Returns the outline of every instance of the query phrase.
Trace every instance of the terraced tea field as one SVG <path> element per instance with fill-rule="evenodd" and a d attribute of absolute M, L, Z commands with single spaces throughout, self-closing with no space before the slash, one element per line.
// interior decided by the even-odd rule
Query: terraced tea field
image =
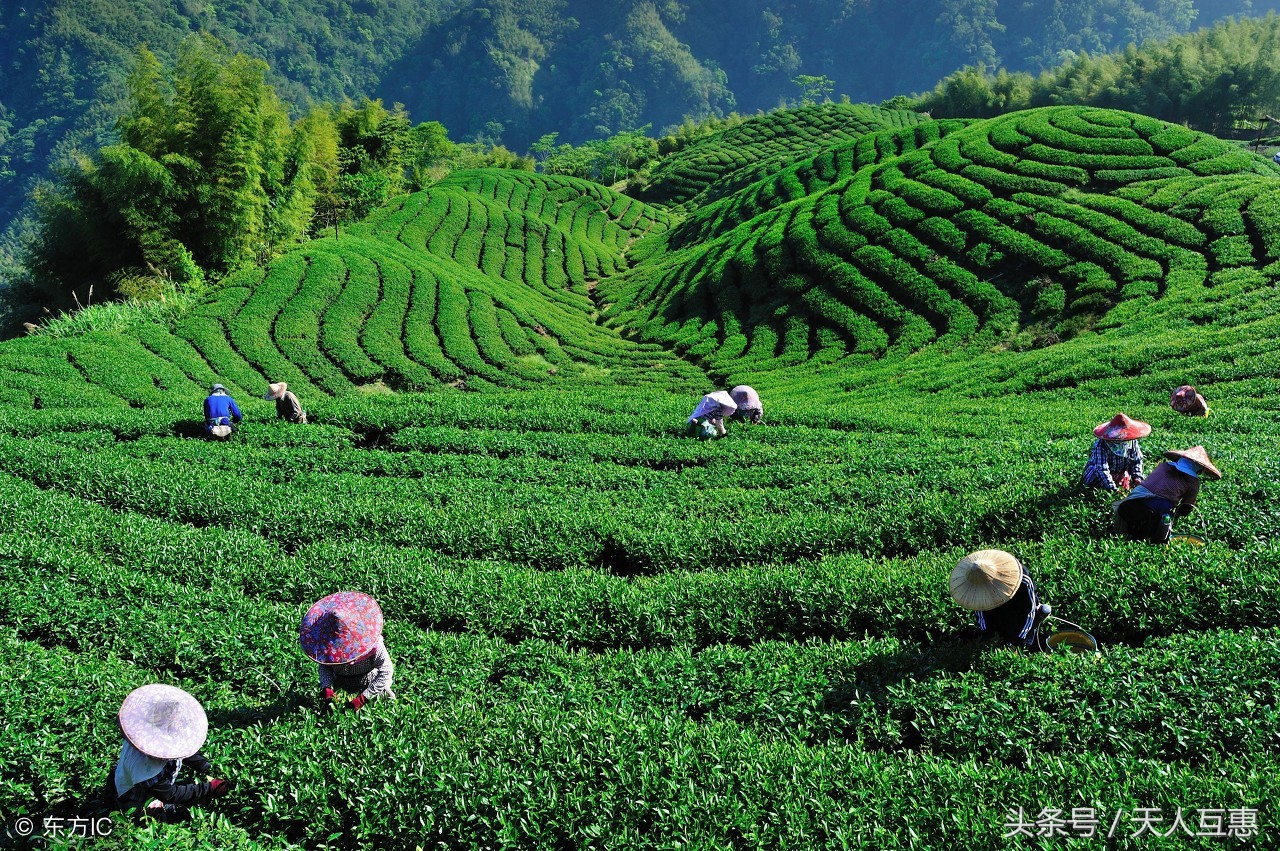
<path fill-rule="evenodd" d="M 834 110 L 768 116 L 724 133 L 779 142 L 745 158 L 773 164 L 749 181 L 734 169 L 680 182 L 684 208 L 655 206 L 576 180 L 491 171 L 459 174 L 335 239 L 322 239 L 229 281 L 174 325 L 0 344 L 0 701 L 0 816 L 71 817 L 98 790 L 120 748 L 114 713 L 127 692 L 148 681 L 177 683 L 201 699 L 211 718 L 206 755 L 240 787 L 178 827 L 125 823 L 94 847 L 665 848 L 1001 848 L 1088 844 L 1065 836 L 1006 840 L 1011 812 L 1092 811 L 1115 848 L 1221 848 L 1223 839 L 1200 835 L 1199 810 L 1256 811 L 1261 848 L 1275 842 L 1280 794 L 1280 353 L 1278 169 L 1222 143 L 1126 113 L 1052 108 L 981 122 L 931 122 L 891 113 L 875 128 L 829 122 Z M 1110 499 L 1078 487 L 1094 426 L 1119 410 L 1152 423 L 1148 467 L 1162 450 L 1203 443 L 1225 476 L 1206 485 L 1192 527 L 1208 544 L 1147 547 L 1103 535 Z M 988 546 L 1016 552 L 1058 613 L 1085 625 L 1105 643 L 1102 656 L 1030 655 L 975 647 L 971 618 L 948 598 L 945 578 L 961 554 Z M 374 593 L 386 614 L 398 699 L 327 717 L 314 711 L 315 671 L 297 649 L 297 623 L 314 599 L 344 588 Z M 765 421 L 709 443 L 683 439 L 684 420 L 703 391 L 743 379 L 763 390 Z M 229 385 L 248 422 L 227 444 L 199 441 L 199 403 L 212 380 Z M 288 380 L 313 418 L 305 428 L 275 423 L 265 381 Z M 1168 407 L 1169 390 L 1189 381 L 1210 396 L 1211 418 L 1182 418 Z M 695 148 L 670 174 L 695 175 Z M 1137 817 L 1159 811 L 1158 836 Z"/>

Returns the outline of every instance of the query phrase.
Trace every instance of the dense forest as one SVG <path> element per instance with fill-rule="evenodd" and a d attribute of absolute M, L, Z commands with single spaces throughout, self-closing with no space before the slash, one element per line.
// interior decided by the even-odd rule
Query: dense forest
<path fill-rule="evenodd" d="M 207 31 L 238 52 L 266 61 L 269 81 L 296 118 L 313 103 L 376 97 L 404 105 L 416 121 L 440 121 L 455 139 L 501 143 L 521 152 L 551 132 L 572 144 L 650 125 L 656 133 L 684 120 L 769 109 L 801 97 L 794 80 L 799 74 L 830 78 L 835 93 L 868 103 L 925 90 L 964 65 L 1040 73 L 1086 53 L 1096 54 L 1188 31 L 1230 15 L 1259 15 L 1280 5 L 1270 0 L 922 0 L 911 3 L 873 3 L 868 0 L 733 0 L 715 3 L 663 0 L 297 0 L 286 3 L 251 0 L 112 3 L 107 0 L 35 0 L 0 5 L 0 250 L 0 278 L 31 223 L 14 225 L 36 181 L 80 151 L 111 144 L 127 92 L 127 79 L 137 47 L 144 44 L 165 62 L 174 58 L 187 35 Z"/>

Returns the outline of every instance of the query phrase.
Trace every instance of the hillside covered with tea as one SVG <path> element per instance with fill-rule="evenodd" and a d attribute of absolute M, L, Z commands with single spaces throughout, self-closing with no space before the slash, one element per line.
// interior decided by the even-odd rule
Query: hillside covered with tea
<path fill-rule="evenodd" d="M 199 698 L 211 718 L 206 755 L 240 786 L 184 826 L 117 826 L 103 848 L 160 840 L 181 847 L 1005 847 L 1009 811 L 1086 808 L 1120 820 L 1115 847 L 1219 848 L 1212 836 L 1133 836 L 1138 808 L 1160 808 L 1168 828 L 1177 809 L 1255 809 L 1267 837 L 1280 778 L 1280 606 L 1280 353 L 1280 166 L 1221 140 L 1129 112 L 1057 106 L 980 120 L 941 119 L 880 108 L 833 105 L 763 115 L 678 151 L 637 198 L 573 178 L 491 169 L 458 172 L 349 228 L 229 277 L 175 319 L 77 334 L 60 325 L 0 345 L 0 682 L 13 712 L 0 736 L 0 813 L 74 815 L 96 791 L 121 746 L 114 711 L 143 682 L 173 682 Z M 1111 498 L 1079 485 L 1094 426 L 1121 411 L 1152 424 L 1146 456 L 1202 443 L 1223 472 L 1182 527 L 1205 543 L 1148 546 L 1107 536 Z M 1103 641 L 1099 657 L 981 650 L 969 640 L 972 618 L 948 597 L 947 574 L 964 553 L 994 546 L 1018 555 L 1053 608 Z M 315 711 L 316 669 L 298 650 L 298 622 L 314 599 L 352 588 L 379 598 L 399 697 L 328 717 Z M 702 393 L 743 381 L 761 390 L 765 420 L 706 442 L 684 438 L 685 420 Z M 246 422 L 227 443 L 203 441 L 200 400 L 216 380 L 240 402 Z M 310 425 L 279 424 L 262 392 L 283 380 L 306 404 Z M 1176 415 L 1168 393 L 1189 382 L 1210 397 L 1210 418 Z"/>

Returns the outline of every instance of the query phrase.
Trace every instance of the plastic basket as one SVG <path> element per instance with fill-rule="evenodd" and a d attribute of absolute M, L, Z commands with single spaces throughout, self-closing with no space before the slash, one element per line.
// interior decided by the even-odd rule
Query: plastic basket
<path fill-rule="evenodd" d="M 1098 643 L 1092 636 L 1085 632 L 1077 630 L 1059 630 L 1049 635 L 1045 642 L 1047 649 L 1051 652 L 1073 652 L 1082 654 L 1098 652 Z"/>

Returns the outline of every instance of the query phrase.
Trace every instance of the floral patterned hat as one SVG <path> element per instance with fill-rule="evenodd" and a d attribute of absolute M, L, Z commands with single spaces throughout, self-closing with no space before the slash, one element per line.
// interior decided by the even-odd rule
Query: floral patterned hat
<path fill-rule="evenodd" d="M 382 635 L 384 620 L 379 606 L 371 596 L 360 592 L 339 592 L 317 601 L 304 616 L 300 629 L 300 642 L 304 653 L 315 662 L 328 665 L 344 664 L 358 659 L 374 649 Z"/>
<path fill-rule="evenodd" d="M 161 684 L 149 684 L 134 690 L 125 699 L 119 711 L 118 718 L 122 732 L 132 745 L 147 756 L 159 759 L 182 759 L 193 755 L 199 750 L 207 737 L 208 725 L 206 714 L 197 699 L 180 688 Z"/>

